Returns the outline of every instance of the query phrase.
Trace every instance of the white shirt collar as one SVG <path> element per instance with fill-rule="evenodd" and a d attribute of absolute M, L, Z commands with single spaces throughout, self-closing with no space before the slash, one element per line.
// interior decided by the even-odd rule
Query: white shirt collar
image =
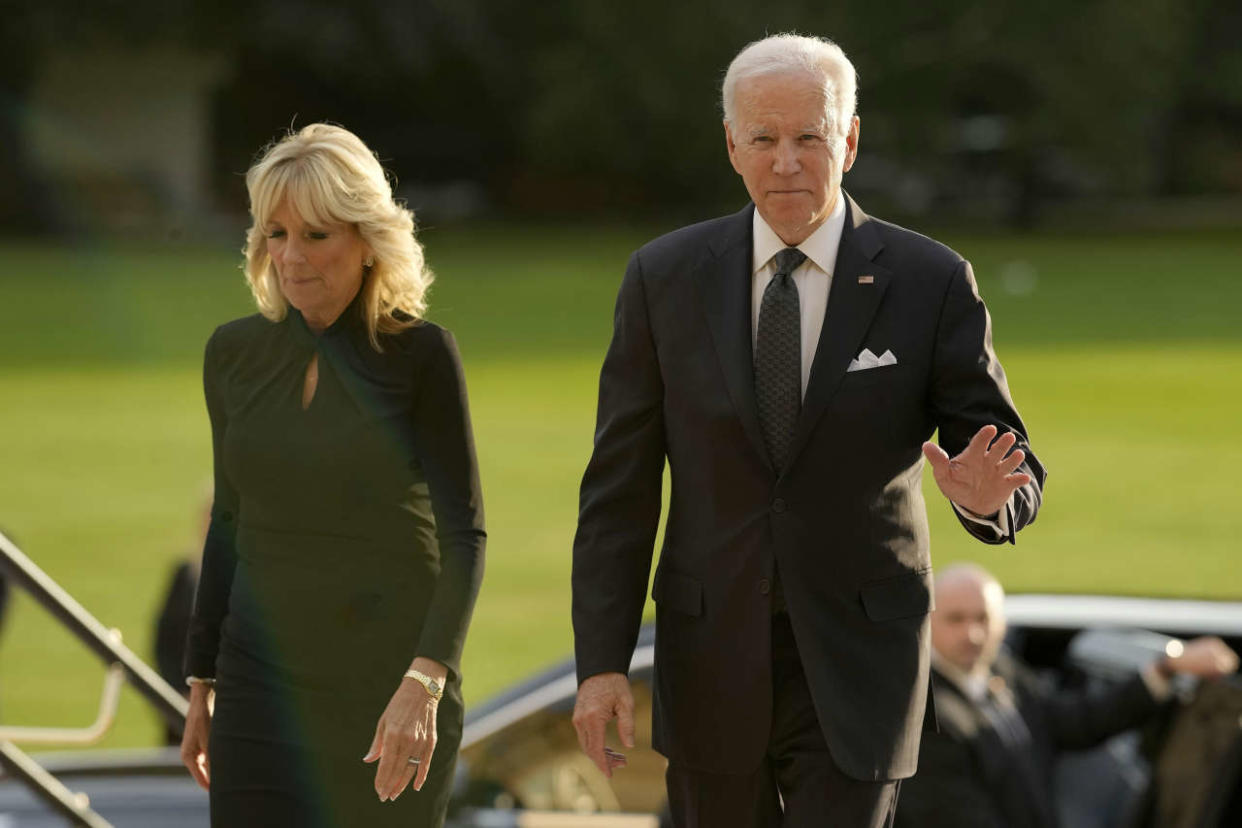
<path fill-rule="evenodd" d="M 837 201 L 832 213 L 810 236 L 797 246 L 819 269 L 830 275 L 834 272 L 836 258 L 845 223 L 845 192 L 839 190 Z M 787 246 L 771 228 L 756 209 L 753 216 L 753 249 L 752 272 L 757 272 L 766 266 L 773 257 Z"/>
<path fill-rule="evenodd" d="M 933 647 L 931 653 L 933 665 L 938 672 L 957 687 L 970 700 L 978 702 L 986 698 L 991 673 L 990 668 L 981 669 L 977 668 L 969 673 L 965 672 L 939 654 Z"/>

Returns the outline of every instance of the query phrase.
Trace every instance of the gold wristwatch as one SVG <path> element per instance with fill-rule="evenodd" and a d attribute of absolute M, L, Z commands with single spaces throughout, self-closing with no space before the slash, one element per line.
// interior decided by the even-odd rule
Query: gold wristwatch
<path fill-rule="evenodd" d="M 434 701 L 438 702 L 442 697 L 444 690 L 443 684 L 438 680 L 416 669 L 410 669 L 405 672 L 404 677 L 411 678 L 419 682 L 423 686 Z"/>

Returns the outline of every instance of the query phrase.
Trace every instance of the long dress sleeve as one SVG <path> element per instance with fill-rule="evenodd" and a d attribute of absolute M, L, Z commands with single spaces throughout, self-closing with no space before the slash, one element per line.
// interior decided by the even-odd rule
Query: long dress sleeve
<path fill-rule="evenodd" d="M 188 675 L 207 678 L 215 676 L 221 624 L 227 612 L 236 563 L 236 534 L 239 500 L 236 489 L 229 480 L 223 462 L 223 441 L 228 426 L 222 386 L 222 371 L 218 355 L 218 332 L 208 340 L 205 352 L 203 377 L 204 389 L 212 436 L 214 479 L 214 493 L 209 527 L 204 544 L 200 577 L 188 633 L 185 666 Z"/>
<path fill-rule="evenodd" d="M 460 660 L 469 623 L 482 580 L 486 542 L 483 503 L 463 370 L 455 341 L 449 332 L 429 325 L 432 354 L 423 363 L 413 408 L 415 444 L 427 478 L 436 526 L 441 568 L 415 655 L 431 658 L 447 666 L 452 673 L 460 676 Z"/>

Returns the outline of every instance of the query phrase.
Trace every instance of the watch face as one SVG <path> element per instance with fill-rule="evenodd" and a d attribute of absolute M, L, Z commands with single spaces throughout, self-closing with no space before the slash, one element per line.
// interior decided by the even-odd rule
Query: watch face
<path fill-rule="evenodd" d="M 442 689 L 440 685 L 436 680 L 432 679 L 429 683 L 429 688 L 432 695 L 438 695 L 441 693 Z"/>

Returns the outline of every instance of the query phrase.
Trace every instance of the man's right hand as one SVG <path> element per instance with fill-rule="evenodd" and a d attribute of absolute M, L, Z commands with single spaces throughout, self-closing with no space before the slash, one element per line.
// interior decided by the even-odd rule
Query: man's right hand
<path fill-rule="evenodd" d="M 596 674 L 582 682 L 578 689 L 573 721 L 581 748 L 607 778 L 611 778 L 613 768 L 626 766 L 625 756 L 606 747 L 605 741 L 606 727 L 609 721 L 616 717 L 618 731 L 622 744 L 628 748 L 634 747 L 634 701 L 628 679 L 623 673 Z"/>
<path fill-rule="evenodd" d="M 181 759 L 193 778 L 203 789 L 209 789 L 210 772 L 208 754 L 208 743 L 211 715 L 209 701 L 211 690 L 209 685 L 200 682 L 192 685 L 191 690 L 185 728 L 181 745 Z"/>

